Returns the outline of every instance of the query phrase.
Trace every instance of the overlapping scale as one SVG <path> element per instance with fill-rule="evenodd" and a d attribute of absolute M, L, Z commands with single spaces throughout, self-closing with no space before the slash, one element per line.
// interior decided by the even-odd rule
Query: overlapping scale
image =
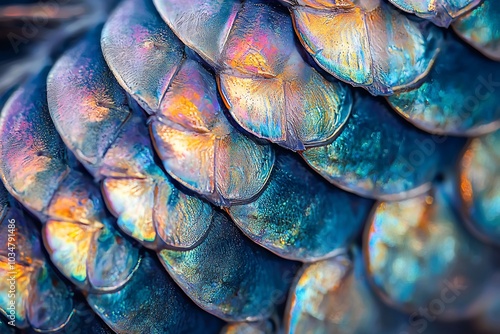
<path fill-rule="evenodd" d="M 269 145 L 259 144 L 240 133 L 229 124 L 217 102 L 215 79 L 197 63 L 188 59 L 183 65 L 172 82 L 163 102 L 157 119 L 150 124 L 157 151 L 167 171 L 182 184 L 204 196 L 216 205 L 228 206 L 233 204 L 251 201 L 265 186 L 274 164 L 274 152 Z"/>
<path fill-rule="evenodd" d="M 38 122 L 29 122 L 27 116 L 30 111 L 34 114 L 46 106 L 46 99 L 43 91 L 45 78 L 40 73 L 39 83 L 33 83 L 29 86 L 22 87 L 11 96 L 1 113 L 2 136 L 0 142 L 0 151 L 2 155 L 0 161 L 0 172 L 4 185 L 11 194 L 18 199 L 23 198 L 22 204 L 32 212 L 42 214 L 44 209 L 49 206 L 52 196 L 56 191 L 64 175 L 68 173 L 68 168 L 64 162 L 65 149 L 63 144 L 55 131 L 47 131 L 46 128 L 51 126 L 50 118 L 44 119 L 39 117 Z M 21 118 L 20 111 L 25 111 L 25 118 L 11 125 L 18 125 L 15 129 L 7 123 L 11 120 L 15 122 L 14 115 Z M 41 143 L 37 140 L 37 136 L 43 136 Z M 9 110 L 12 115 L 8 116 Z M 55 141 L 56 145 L 51 144 Z"/>
<path fill-rule="evenodd" d="M 410 315 L 396 311 L 388 307 L 371 291 L 363 265 L 363 259 L 359 250 L 355 248 L 351 257 L 343 255 L 305 265 L 299 273 L 291 290 L 289 299 L 285 313 L 285 333 L 311 333 L 354 334 L 377 333 L 406 334 L 430 333 L 434 334 L 468 332 L 463 323 L 450 323 L 440 322 L 440 318 L 428 313 L 428 308 L 422 308 Z"/>
<path fill-rule="evenodd" d="M 299 273 L 291 290 L 285 314 L 285 332 L 290 334 L 297 333 L 339 333 L 346 334 L 383 333 L 382 315 L 383 308 L 374 297 L 369 289 L 363 269 L 361 255 L 357 251 L 354 260 L 345 255 L 341 255 L 328 259 L 305 265 Z"/>
<path fill-rule="evenodd" d="M 363 225 L 373 202 L 348 193 L 330 185 L 318 175 L 310 170 L 300 159 L 291 153 L 281 152 L 277 155 L 276 164 L 267 187 L 254 202 L 244 205 L 233 206 L 227 210 L 237 226 L 252 240 L 282 257 L 300 261 L 313 261 L 330 256 L 347 246 L 355 237 Z"/>
<path fill-rule="evenodd" d="M 450 35 L 448 35 L 442 51 L 438 57 L 435 64 L 422 84 L 417 88 L 411 90 L 398 92 L 387 98 L 395 110 L 415 125 L 432 133 L 473 136 L 492 131 L 500 127 L 500 95 L 497 91 L 500 87 L 500 63 L 489 60 L 465 46 Z"/>
<path fill-rule="evenodd" d="M 340 1 L 330 0 L 319 1 L 307 0 L 288 0 L 296 31 L 303 45 L 321 67 L 336 77 L 352 85 L 362 87 L 375 95 L 389 95 L 398 90 L 412 86 L 424 77 L 430 69 L 438 53 L 442 39 L 442 33 L 432 24 L 426 21 L 420 22 L 410 19 L 384 1 L 376 0 L 353 1 L 349 0 Z"/>
<path fill-rule="evenodd" d="M 108 327 L 93 311 L 88 304 L 84 299 L 80 299 L 75 306 L 73 315 L 71 321 L 65 325 L 66 326 L 59 331 L 53 332 L 50 333 L 56 334 L 60 334 L 73 333 L 78 334 L 82 332 L 86 334 L 114 334 L 115 332 Z"/>
<path fill-rule="evenodd" d="M 116 82 L 101 53 L 99 43 L 101 33 L 97 30 L 90 36 L 62 56 L 52 69 L 48 81 L 49 110 L 59 133 L 66 144 L 97 180 L 102 180 L 102 189 L 109 208 L 118 219 L 118 224 L 123 231 L 152 249 L 161 249 L 166 246 L 178 248 L 189 248 L 197 244 L 206 233 L 211 222 L 212 210 L 209 204 L 179 191 L 171 182 L 154 160 L 154 151 L 150 140 L 145 116 L 139 108 L 129 101 L 126 94 Z"/>
<path fill-rule="evenodd" d="M 392 4 L 405 11 L 429 20 L 438 26 L 447 27 L 456 19 L 474 8 L 480 4 L 482 0 L 389 0 Z"/>
<path fill-rule="evenodd" d="M 337 186 L 365 197 L 392 200 L 405 198 L 425 192 L 430 187 L 430 183 L 445 165 L 457 158 L 458 153 L 465 141 L 457 138 L 431 135 L 425 133 L 412 126 L 396 115 L 384 101 L 378 98 L 374 98 L 363 92 L 358 92 L 355 96 L 352 114 L 341 134 L 330 144 L 325 146 L 306 150 L 302 154 L 309 165 L 329 181 Z"/>
<path fill-rule="evenodd" d="M 217 333 L 222 325 L 222 321 L 206 313 L 191 302 L 176 285 L 163 269 L 158 260 L 146 254 L 142 259 L 139 268 L 128 284 L 118 291 L 105 294 L 88 294 L 87 300 L 96 313 L 117 333 L 162 333 L 166 334 L 187 333 Z"/>
<path fill-rule="evenodd" d="M 228 321 L 253 321 L 267 318 L 283 300 L 297 267 L 296 263 L 283 260 L 257 246 L 243 236 L 224 214 L 216 212 L 212 225 L 206 238 L 194 249 L 186 251 L 164 250 L 160 251 L 160 258 L 168 272 L 189 297 L 206 311 Z"/>
<path fill-rule="evenodd" d="M 0 326 L 0 333 L 14 333 L 12 325 L 26 333 L 74 333 L 75 329 L 85 325 L 87 333 L 105 334 L 110 332 L 100 321 L 96 321 L 95 316 L 86 303 L 80 301 L 75 297 L 72 289 L 57 274 L 48 260 L 41 247 L 41 237 L 37 227 L 33 222 L 7 194 L 6 190 L 0 184 L 0 243 L 3 247 L 0 251 L 0 271 L 2 279 L 0 283 L 0 311 L 6 318 L 10 325 L 8 329 Z M 13 292 L 15 296 L 15 305 L 11 304 Z M 15 287 L 15 293 L 11 288 L 12 283 Z M 9 253 L 14 253 L 14 261 Z"/>
<path fill-rule="evenodd" d="M 378 204 L 366 228 L 363 244 L 368 275 L 375 290 L 391 306 L 410 312 L 416 312 L 427 318 L 440 319 L 456 319 L 471 315 L 478 311 L 478 304 L 484 287 L 492 272 L 492 258 L 487 248 L 466 232 L 452 206 L 456 192 L 448 181 L 436 185 L 429 192 L 408 200 L 397 202 L 382 202 Z"/>
<path fill-rule="evenodd" d="M 500 61 L 500 20 L 498 19 L 500 15 L 500 2 L 493 0 L 484 0 L 480 6 L 459 18 L 452 26 L 458 35 L 471 45 L 488 57 L 496 61 Z"/>
<path fill-rule="evenodd" d="M 11 96 L 3 110 L 0 119 L 0 175 L 8 191 L 44 223 L 43 230 L 44 243 L 55 266 L 69 279 L 75 284 L 84 289 L 106 290 L 116 289 L 125 284 L 135 270 L 139 255 L 138 249 L 114 229 L 111 218 L 107 214 L 99 189 L 93 184 L 91 179 L 77 170 L 70 167 L 67 152 L 51 121 L 46 100 L 46 84 L 47 68 L 40 74 L 23 85 Z"/>
<path fill-rule="evenodd" d="M 127 0 L 116 10 L 104 28 L 101 42 L 104 55 L 107 62 L 120 83 L 150 114 L 151 133 L 154 140 L 156 149 L 168 173 L 183 185 L 203 196 L 217 205 L 229 205 L 233 203 L 248 202 L 263 188 L 270 174 L 275 159 L 271 146 L 260 144 L 246 137 L 231 126 L 225 116 L 217 90 L 215 79 L 201 64 L 184 54 L 184 46 L 160 18 L 150 0 Z"/>
<path fill-rule="evenodd" d="M 103 28 L 100 43 L 105 60 L 121 86 L 150 114 L 154 114 L 159 111 L 161 103 L 173 79 L 185 60 L 185 52 L 183 43 L 177 39 L 175 35 L 163 21 L 157 12 L 151 0 L 125 0 L 120 3 L 109 18 Z"/>
<path fill-rule="evenodd" d="M 483 239 L 496 244 L 500 245 L 500 134 L 500 130 L 485 136 L 473 139 L 467 148 L 461 160 L 459 167 L 460 186 L 459 188 L 463 212 L 467 221 L 474 232 Z"/>
<path fill-rule="evenodd" d="M 305 57 L 297 45 L 290 18 L 278 4 L 262 0 L 212 0 L 208 1 L 200 0 L 179 1 L 173 0 L 159 0 L 154 2 L 159 12 L 181 41 L 194 50 L 217 70 L 220 90 L 232 116 L 240 126 L 252 134 L 293 150 L 302 150 L 306 147 L 319 146 L 331 140 L 344 124 L 349 114 L 351 103 L 349 90 L 343 84 L 325 79 L 313 68 L 306 63 Z"/>
<path fill-rule="evenodd" d="M 49 332 L 64 327 L 71 319 L 73 312 L 73 304 L 72 293 L 68 286 L 58 277 L 43 255 L 40 243 L 41 238 L 33 223 L 17 208 L 9 203 L 7 192 L 0 184 L 0 243 L 2 247 L 0 251 L 0 271 L 2 279 L 0 283 L 0 311 L 8 321 L 13 321 L 17 328 L 32 328 L 40 332 Z M 16 304 L 11 304 L 12 300 Z"/>

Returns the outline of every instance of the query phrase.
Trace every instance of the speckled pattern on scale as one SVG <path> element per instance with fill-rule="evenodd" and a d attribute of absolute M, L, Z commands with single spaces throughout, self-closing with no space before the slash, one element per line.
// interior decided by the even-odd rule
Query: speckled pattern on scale
<path fill-rule="evenodd" d="M 342 188 L 365 197 L 395 200 L 411 197 L 426 191 L 430 187 L 430 183 L 439 173 L 445 165 L 458 158 L 458 152 L 466 141 L 451 137 L 439 136 L 432 136 L 412 126 L 395 114 L 384 100 L 376 99 L 363 92 L 358 92 L 355 96 L 352 114 L 341 134 L 329 145 L 306 150 L 302 154 L 309 165 L 329 181 Z"/>
<path fill-rule="evenodd" d="M 141 333 L 164 334 L 191 333 L 196 334 L 216 332 L 222 326 L 222 321 L 201 310 L 191 301 L 187 297 L 168 275 L 157 259 L 147 253 L 142 259 L 136 274 L 131 279 L 125 287 L 116 292 L 104 294 L 90 294 L 87 298 L 88 302 L 110 327 L 119 333 L 143 334 Z"/>
<path fill-rule="evenodd" d="M 453 28 L 459 36 L 486 56 L 500 62 L 500 20 L 498 19 L 500 16 L 500 2 L 495 0 L 484 0 L 480 6 L 461 17 L 452 25 Z"/>
<path fill-rule="evenodd" d="M 225 214 L 216 213 L 208 235 L 201 244 L 192 250 L 182 251 L 164 250 L 160 252 L 160 257 L 166 269 L 187 295 L 205 310 L 225 320 L 232 321 L 250 321 L 264 319 L 270 316 L 274 311 L 278 301 L 283 299 L 287 292 L 297 268 L 297 263 L 286 261 L 252 243 L 233 225 Z"/>
<path fill-rule="evenodd" d="M 500 87 L 500 63 L 488 59 L 465 45 L 451 34 L 447 34 L 444 51 L 439 54 L 435 64 L 421 85 L 417 88 L 406 91 L 398 92 L 387 98 L 397 112 L 415 125 L 431 133 L 461 136 L 476 136 L 493 131 L 500 127 L 500 95 L 498 91 Z"/>
<path fill-rule="evenodd" d="M 244 205 L 231 207 L 227 210 L 236 224 L 248 237 L 260 245 L 283 257 L 295 260 L 311 262 L 326 257 L 330 257 L 335 253 L 348 246 L 359 232 L 374 202 L 346 192 L 335 187 L 310 170 L 298 156 L 285 152 L 280 152 L 277 156 L 276 165 L 266 188 L 254 202 Z"/>

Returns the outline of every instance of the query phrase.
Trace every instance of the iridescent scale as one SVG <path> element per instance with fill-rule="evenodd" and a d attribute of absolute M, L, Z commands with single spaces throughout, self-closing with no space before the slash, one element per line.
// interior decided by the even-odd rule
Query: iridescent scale
<path fill-rule="evenodd" d="M 0 178 L 0 332 L 11 334 L 13 320 L 17 331 L 44 333 L 219 333 L 232 334 L 311 333 L 354 334 L 379 333 L 497 333 L 500 292 L 500 4 L 495 0 L 116 0 L 116 7 L 109 16 L 98 0 L 72 0 L 55 11 L 43 11 L 50 16 L 48 30 L 73 17 L 76 23 L 67 25 L 28 59 L 41 58 L 22 67 L 22 75 L 0 80 Z M 0 6 L 0 35 L 5 22 L 23 22 L 40 14 L 22 3 L 10 8 L 10 0 Z M 4 276 L 15 279 L 15 310 L 10 306 L 12 285 Z M 94 5 L 102 9 L 90 18 Z"/>

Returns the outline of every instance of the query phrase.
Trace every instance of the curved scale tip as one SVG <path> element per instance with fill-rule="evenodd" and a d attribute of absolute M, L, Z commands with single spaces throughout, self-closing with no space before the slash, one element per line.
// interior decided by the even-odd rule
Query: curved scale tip
<path fill-rule="evenodd" d="M 204 310 L 228 321 L 251 321 L 263 319 L 270 315 L 287 290 L 290 279 L 295 272 L 296 264 L 284 261 L 265 251 L 248 241 L 229 220 L 226 216 L 216 212 L 212 225 L 206 238 L 194 249 L 186 251 L 163 250 L 159 254 L 160 259 L 171 276 L 190 298 Z"/>
<path fill-rule="evenodd" d="M 143 243 L 146 247 L 158 250 L 168 247 L 179 249 L 188 249 L 194 247 L 206 235 L 212 219 L 212 209 L 210 205 L 192 196 L 186 195 L 177 189 L 164 177 L 160 177 L 159 180 L 151 179 L 134 179 L 108 178 L 103 181 L 103 191 L 107 201 L 107 205 L 118 219 L 117 224 L 124 232 Z"/>
<path fill-rule="evenodd" d="M 195 197 L 185 194 L 175 186 L 155 162 L 154 151 L 150 138 L 146 122 L 139 110 L 132 110 L 131 116 L 120 130 L 111 146 L 107 151 L 97 172 L 98 178 L 103 178 L 102 189 L 108 208 L 118 219 L 118 225 L 126 233 L 138 240 L 148 248 L 159 250 L 166 247 L 179 249 L 190 248 L 199 242 L 206 233 L 210 224 L 212 212 L 210 205 Z"/>
<path fill-rule="evenodd" d="M 273 149 L 268 145 L 260 144 L 240 133 L 230 125 L 224 114 L 217 95 L 215 80 L 201 65 L 194 61 L 188 60 L 182 64 L 163 100 L 157 115 L 152 118 L 151 131 L 155 146 L 167 172 L 184 186 L 206 198 L 214 204 L 226 206 L 236 203 L 247 202 L 256 196 L 266 184 L 274 163 Z"/>
<path fill-rule="evenodd" d="M 476 138 L 472 140 L 464 153 L 459 165 L 459 175 L 461 204 L 463 204 L 462 211 L 466 220 L 473 231 L 482 239 L 495 244 L 500 245 L 500 175 L 498 167 L 500 163 L 500 130 L 483 137 Z"/>
<path fill-rule="evenodd" d="M 45 264 L 46 265 L 37 270 L 36 275 L 32 278 L 31 283 L 27 288 L 29 292 L 29 304 L 27 310 L 27 314 L 31 327 L 38 332 L 52 332 L 56 330 L 65 328 L 72 319 L 74 311 L 74 306 L 73 293 L 69 286 L 63 282 L 49 265 Z"/>
<path fill-rule="evenodd" d="M 291 289 L 284 320 L 286 333 L 297 334 L 310 332 L 325 333 L 350 333 L 357 334 L 386 332 L 381 325 L 384 314 L 384 309 L 372 294 L 368 286 L 363 269 L 362 258 L 360 252 L 356 252 L 355 258 L 351 260 L 346 255 L 341 255 L 328 259 L 305 265 L 299 273 Z"/>
<path fill-rule="evenodd" d="M 105 62 L 98 44 L 99 36 L 98 29 L 65 54 L 52 69 L 48 85 L 51 113 L 58 130 L 64 140 L 79 159 L 93 175 L 96 180 L 103 180 L 102 188 L 108 207 L 118 219 L 118 224 L 125 232 L 138 240 L 146 246 L 153 249 L 172 248 L 191 248 L 206 234 L 211 220 L 211 210 L 209 205 L 196 198 L 182 194 L 175 187 L 154 160 L 154 152 L 149 136 L 146 120 L 140 109 L 119 86 Z M 140 5 L 140 1 L 123 3 L 126 9 L 132 5 Z M 120 7 L 118 17 L 124 9 Z M 110 31 L 103 31 L 105 36 Z"/>
<path fill-rule="evenodd" d="M 3 200 L 0 204 L 0 244 L 2 248 L 0 252 L 0 273 L 4 279 L 0 283 L 0 312 L 19 329 L 31 328 L 39 332 L 51 332 L 65 327 L 72 317 L 73 313 L 73 298 L 71 288 L 62 281 L 52 268 L 41 249 L 41 239 L 36 226 L 17 206 L 11 205 L 12 201 L 6 196 L 1 196 Z M 12 284 L 15 284 L 15 307 L 12 307 Z M 7 193 L 0 184 L 0 193 Z M 15 260 L 11 259 L 14 252 Z"/>
<path fill-rule="evenodd" d="M 109 18 L 104 26 L 101 37 L 101 46 L 104 57 L 108 65 L 122 87 L 139 102 L 142 107 L 149 113 L 155 113 L 159 108 L 161 101 L 184 58 L 184 46 L 165 23 L 155 9 L 151 0 L 128 0 L 122 2 Z"/>
<path fill-rule="evenodd" d="M 221 57 L 222 68 L 219 74 L 220 89 L 231 114 L 241 127 L 257 137 L 263 138 L 295 151 L 299 151 L 309 147 L 322 145 L 332 139 L 341 129 L 350 113 L 351 106 L 350 91 L 342 83 L 327 80 L 305 61 L 294 34 L 290 17 L 280 9 L 262 1 L 250 1 L 245 3 L 234 22 Z"/>
<path fill-rule="evenodd" d="M 500 61 L 500 21 L 498 18 L 500 15 L 500 2 L 492 0 L 485 0 L 480 6 L 459 18 L 453 23 L 452 27 L 459 36 L 472 46 L 488 57 L 496 61 Z"/>
<path fill-rule="evenodd" d="M 46 93 L 46 80 L 48 67 L 16 90 L 7 101 L 1 113 L 0 120 L 0 175 L 5 186 L 10 193 L 35 215 L 41 219 L 45 219 L 44 212 L 57 188 L 67 172 L 68 168 L 65 162 L 66 150 L 62 141 L 54 128 L 48 111 Z"/>
<path fill-rule="evenodd" d="M 436 185 L 431 191 L 411 199 L 399 202 L 382 202 L 378 204 L 366 228 L 363 244 L 368 275 L 375 291 L 391 306 L 410 312 L 416 312 L 421 307 L 431 305 L 434 300 L 453 300 L 438 315 L 440 319 L 459 319 L 477 312 L 477 303 L 483 291 L 483 286 L 492 269 L 487 249 L 464 230 L 453 209 L 451 197 L 455 191 L 450 191 L 445 183 Z M 460 299 L 455 296 L 460 293 Z"/>
<path fill-rule="evenodd" d="M 389 0 L 392 4 L 405 11 L 411 13 L 428 20 L 439 26 L 447 28 L 452 22 L 462 15 L 478 6 L 482 0 L 423 0 Z"/>
<path fill-rule="evenodd" d="M 487 59 L 464 45 L 449 34 L 442 51 L 438 57 L 435 64 L 421 85 L 414 89 L 398 92 L 387 98 L 394 109 L 416 126 L 428 132 L 448 135 L 467 136 L 476 136 L 491 132 L 500 127 L 500 96 L 496 91 L 500 86 L 500 64 Z"/>
<path fill-rule="evenodd" d="M 256 200 L 248 204 L 232 206 L 227 210 L 237 225 L 249 238 L 278 255 L 285 258 L 306 262 L 312 262 L 332 255 L 347 247 L 360 230 L 372 206 L 373 202 L 348 193 L 329 184 L 318 175 L 309 169 L 299 157 L 291 153 L 281 152 L 277 155 L 276 164 L 268 184 L 265 189 Z"/>
<path fill-rule="evenodd" d="M 45 245 L 51 256 L 52 261 L 61 272 L 75 284 L 84 289 L 108 291 L 119 288 L 127 282 L 136 268 L 139 257 L 139 251 L 137 247 L 118 233 L 113 227 L 104 207 L 104 203 L 98 188 L 85 176 L 72 170 L 67 176 L 54 196 L 48 209 L 49 218 L 43 226 L 43 234 Z"/>
<path fill-rule="evenodd" d="M 322 147 L 308 149 L 301 154 L 310 166 L 330 182 L 346 190 L 365 197 L 388 200 L 402 199 L 418 195 L 429 189 L 431 181 L 443 170 L 457 159 L 465 141 L 457 138 L 426 134 L 406 122 L 393 112 L 385 101 L 358 92 L 355 97 L 352 114 L 342 132 L 332 143 Z"/>
<path fill-rule="evenodd" d="M 242 2 L 238 0 L 188 0 L 184 1 L 170 0 L 153 0 L 155 6 L 158 11 L 164 20 L 185 45 L 199 53 L 204 59 L 212 65 L 217 66 L 221 52 L 225 44 L 233 22 L 242 6 Z M 195 35 L 193 31 L 197 32 Z"/>
<path fill-rule="evenodd" d="M 142 260 L 137 272 L 127 285 L 120 290 L 112 293 L 96 294 L 88 294 L 87 299 L 92 308 L 106 323 L 114 331 L 120 333 L 128 332 L 139 333 L 164 333 L 168 334 L 183 333 L 214 333 L 222 326 L 221 321 L 205 313 L 194 305 L 182 292 L 165 272 L 157 260 L 146 254 Z"/>
<path fill-rule="evenodd" d="M 107 151 L 113 143 L 120 130 L 128 120 L 131 114 L 127 96 L 118 85 L 106 64 L 102 55 L 99 43 L 100 29 L 96 28 L 88 34 L 78 43 L 63 54 L 53 66 L 47 79 L 47 94 L 49 110 L 55 127 L 66 145 L 93 175 L 99 167 Z"/>
<path fill-rule="evenodd" d="M 212 1 L 155 1 L 156 6 L 166 22 L 183 42 L 194 50 L 213 66 L 218 74 L 220 90 L 233 118 L 241 127 L 254 136 L 265 139 L 289 149 L 299 151 L 307 147 L 318 146 L 330 141 L 341 129 L 350 112 L 350 94 L 346 87 L 340 83 L 327 80 L 306 62 L 298 47 L 290 18 L 278 4 L 259 0 L 255 1 L 216 0 Z M 200 34 L 192 34 L 192 31 L 200 31 Z M 205 26 L 213 27 L 212 31 Z"/>
<path fill-rule="evenodd" d="M 306 49 L 320 66 L 335 77 L 352 85 L 366 88 L 372 95 L 390 95 L 396 91 L 416 85 L 424 78 L 430 69 L 439 51 L 442 38 L 442 32 L 430 23 L 413 21 L 383 1 L 371 1 L 330 1 L 318 2 L 313 6 L 299 4 L 290 8 L 297 34 Z"/>

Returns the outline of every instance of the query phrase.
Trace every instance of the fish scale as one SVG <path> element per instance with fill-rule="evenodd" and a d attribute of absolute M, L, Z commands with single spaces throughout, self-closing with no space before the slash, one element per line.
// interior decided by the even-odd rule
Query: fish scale
<path fill-rule="evenodd" d="M 499 324 L 493 317 L 498 308 L 498 172 L 497 48 L 498 22 L 496 2 L 489 0 L 383 0 L 186 0 L 122 0 L 110 15 L 92 0 L 86 10 L 73 16 L 79 29 L 60 18 L 61 25 L 35 37 L 31 49 L 40 59 L 19 55 L 20 72 L 10 71 L 0 79 L 4 107 L 0 116 L 0 175 L 10 196 L 0 190 L 3 221 L 13 214 L 19 222 L 17 264 L 19 268 L 16 325 L 21 332 L 46 332 L 58 326 L 56 333 L 390 333 L 496 333 Z M 0 283 L 0 331 L 13 329 L 6 322 L 7 285 Z M 27 21 L 38 15 L 27 4 L 17 4 Z M 13 8 L 8 2 L 0 7 L 0 17 Z M 0 263 L 8 263 L 7 253 L 1 249 Z M 27 210 L 41 221 L 31 225 Z M 6 25 L 24 21 L 9 16 Z M 42 36 L 53 36 L 49 46 Z M 1 230 L 0 242 L 9 236 Z"/>

